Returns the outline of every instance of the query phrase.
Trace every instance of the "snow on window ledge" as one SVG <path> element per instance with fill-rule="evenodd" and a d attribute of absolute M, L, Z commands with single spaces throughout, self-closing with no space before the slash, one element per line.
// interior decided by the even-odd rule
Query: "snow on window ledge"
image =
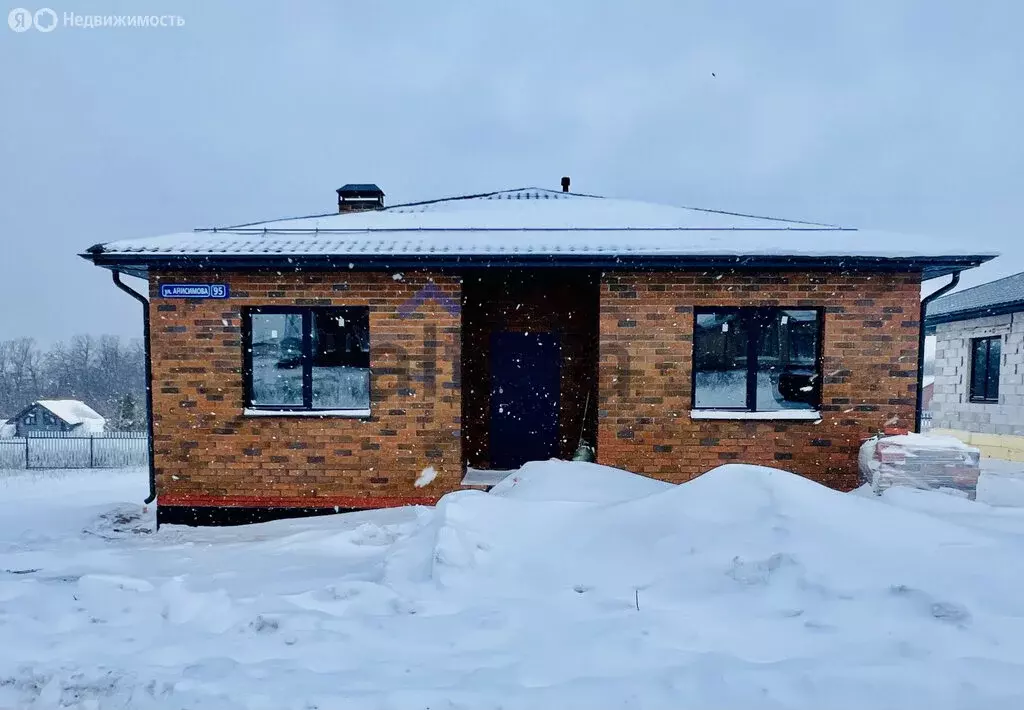
<path fill-rule="evenodd" d="M 690 415 L 692 420 L 755 420 L 778 421 L 820 421 L 822 417 L 819 411 L 804 410 L 762 411 L 758 412 L 723 410 L 691 410 Z"/>
<path fill-rule="evenodd" d="M 284 410 L 244 408 L 242 415 L 256 417 L 283 417 L 344 418 L 365 418 L 371 416 L 370 409 L 312 410 Z"/>

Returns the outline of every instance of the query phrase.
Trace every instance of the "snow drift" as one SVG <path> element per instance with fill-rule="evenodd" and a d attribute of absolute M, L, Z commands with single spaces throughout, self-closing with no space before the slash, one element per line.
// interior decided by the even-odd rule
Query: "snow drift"
<path fill-rule="evenodd" d="M 641 497 L 673 488 L 671 484 L 610 467 L 586 462 L 571 462 L 554 460 L 527 463 L 518 471 L 508 476 L 490 490 L 490 494 L 520 500 L 606 503 L 623 501 Z"/>
<path fill-rule="evenodd" d="M 1024 700 L 1024 599 L 1021 594 L 1024 513 L 919 490 L 891 489 L 880 496 L 839 493 L 782 470 L 742 465 L 722 466 L 687 484 L 672 486 L 594 464 L 547 462 L 528 465 L 490 492 L 468 491 L 446 495 L 437 506 L 387 510 L 219 530 L 163 529 L 158 533 L 119 539 L 69 535 L 64 540 L 23 538 L 2 549 L 1 568 L 20 572 L 0 578 L 0 630 L 20 642 L 0 647 L 0 706 L 178 707 L 583 708 L 626 707 L 858 708 L 1017 708 Z"/>

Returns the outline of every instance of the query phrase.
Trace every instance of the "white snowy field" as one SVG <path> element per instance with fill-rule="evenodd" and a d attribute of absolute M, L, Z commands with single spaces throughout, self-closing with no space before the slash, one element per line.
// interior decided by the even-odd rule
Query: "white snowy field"
<path fill-rule="evenodd" d="M 1024 511 L 934 493 L 892 488 L 880 499 L 865 493 L 840 494 L 781 471 L 745 466 L 726 466 L 677 488 L 591 464 L 531 464 L 490 493 L 464 492 L 448 496 L 435 508 L 408 508 L 218 529 L 163 528 L 155 534 L 140 505 L 146 479 L 143 471 L 0 472 L 0 708 L 373 708 L 390 709 L 459 708 L 830 708 L 1021 708 L 1024 701 Z"/>

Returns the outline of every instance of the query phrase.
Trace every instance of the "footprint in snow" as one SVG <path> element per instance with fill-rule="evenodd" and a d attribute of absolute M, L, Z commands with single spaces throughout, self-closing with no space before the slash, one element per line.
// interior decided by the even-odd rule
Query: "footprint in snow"
<path fill-rule="evenodd" d="M 386 546 L 395 542 L 398 537 L 398 533 L 394 530 L 390 529 L 371 523 L 363 523 L 356 528 L 353 532 L 350 540 L 352 544 L 363 546 Z"/>
<path fill-rule="evenodd" d="M 804 622 L 804 627 L 812 631 L 829 632 L 833 632 L 836 630 L 836 626 L 828 623 L 810 620 Z"/>
<path fill-rule="evenodd" d="M 738 556 L 733 558 L 730 568 L 726 571 L 727 575 L 738 582 L 748 585 L 761 585 L 768 584 L 771 579 L 779 570 L 789 567 L 798 567 L 799 563 L 793 556 L 782 553 L 776 553 L 763 560 L 745 560 Z"/>
<path fill-rule="evenodd" d="M 266 617 L 262 615 L 258 615 L 249 625 L 250 628 L 258 634 L 270 634 L 278 631 L 280 627 L 280 622 L 276 619 Z"/>
<path fill-rule="evenodd" d="M 943 622 L 961 626 L 968 624 L 971 620 L 971 615 L 969 611 L 964 605 L 935 599 L 926 592 L 904 585 L 894 585 L 889 588 L 889 593 L 899 598 L 904 598 L 909 600 L 919 608 L 926 611 L 931 617 Z"/>

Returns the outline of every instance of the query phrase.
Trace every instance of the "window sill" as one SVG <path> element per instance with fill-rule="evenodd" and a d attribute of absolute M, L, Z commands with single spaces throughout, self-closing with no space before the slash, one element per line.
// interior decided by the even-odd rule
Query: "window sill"
<path fill-rule="evenodd" d="M 316 418 L 351 418 L 364 419 L 371 416 L 371 409 L 347 410 L 283 410 L 244 408 L 243 415 L 249 417 L 293 417 Z"/>
<path fill-rule="evenodd" d="M 820 412 L 808 410 L 773 411 L 763 412 L 735 411 L 727 410 L 691 410 L 690 415 L 692 420 L 744 420 L 767 421 L 820 421 L 822 417 Z"/>

